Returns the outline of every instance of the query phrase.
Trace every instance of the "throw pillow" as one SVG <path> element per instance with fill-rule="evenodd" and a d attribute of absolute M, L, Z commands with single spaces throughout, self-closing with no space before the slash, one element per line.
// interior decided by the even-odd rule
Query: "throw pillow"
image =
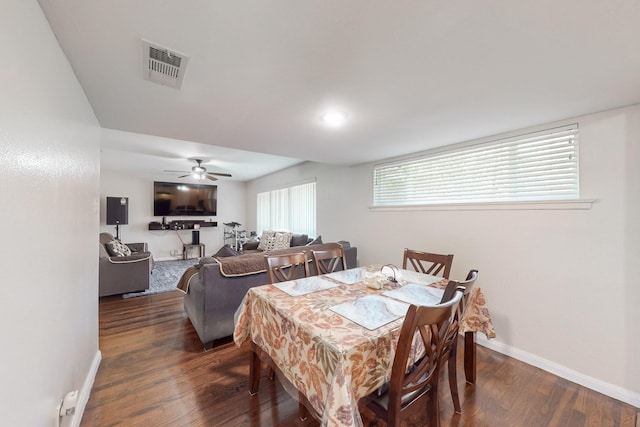
<path fill-rule="evenodd" d="M 319 244 L 323 244 L 321 236 L 320 235 L 318 236 L 306 245 L 307 246 Z"/>
<path fill-rule="evenodd" d="M 262 250 L 265 252 L 268 252 L 272 250 L 275 242 L 275 235 L 267 238 L 263 241 L 261 239 L 261 242 L 264 242 L 262 246 Z"/>
<path fill-rule="evenodd" d="M 125 256 L 130 256 L 131 252 L 130 248 L 118 240 L 112 240 L 106 244 L 106 249 L 110 256 L 114 256 L 118 257 Z"/>
<path fill-rule="evenodd" d="M 273 241 L 273 245 L 270 250 L 275 250 L 286 249 L 290 247 L 290 244 L 292 233 L 284 232 L 286 233 L 276 233 Z"/>
<path fill-rule="evenodd" d="M 272 249 L 270 249 L 273 244 L 273 239 L 275 236 L 275 231 L 263 231 L 262 235 L 260 239 L 260 242 L 257 248 L 259 250 L 266 251 Z"/>
<path fill-rule="evenodd" d="M 290 247 L 303 246 L 307 244 L 308 240 L 308 235 L 306 234 L 294 234 L 291 238 L 290 243 Z"/>
<path fill-rule="evenodd" d="M 226 244 L 218 250 L 214 256 L 215 257 L 228 257 L 240 255 L 228 244 Z"/>

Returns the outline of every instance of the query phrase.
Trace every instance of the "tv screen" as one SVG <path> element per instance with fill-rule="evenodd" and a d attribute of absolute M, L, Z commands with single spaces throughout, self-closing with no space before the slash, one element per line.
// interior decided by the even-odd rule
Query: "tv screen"
<path fill-rule="evenodd" d="M 211 185 L 186 183 L 154 182 L 154 216 L 217 216 L 217 185 Z"/>

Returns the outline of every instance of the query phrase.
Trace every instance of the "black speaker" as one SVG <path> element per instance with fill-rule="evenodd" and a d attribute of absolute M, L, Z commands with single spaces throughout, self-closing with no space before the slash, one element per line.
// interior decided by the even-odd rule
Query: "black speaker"
<path fill-rule="evenodd" d="M 200 231 L 198 230 L 193 230 L 192 233 L 192 244 L 194 244 L 195 245 L 200 243 Z"/>
<path fill-rule="evenodd" d="M 107 197 L 107 203 L 106 224 L 109 225 L 128 224 L 128 198 L 124 197 Z"/>

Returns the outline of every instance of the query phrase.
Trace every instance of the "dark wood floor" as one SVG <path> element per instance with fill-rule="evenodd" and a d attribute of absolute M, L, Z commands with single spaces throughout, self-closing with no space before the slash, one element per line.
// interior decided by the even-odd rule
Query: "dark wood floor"
<path fill-rule="evenodd" d="M 248 347 L 238 348 L 230 342 L 205 352 L 182 308 L 182 293 L 176 292 L 128 299 L 113 297 L 100 300 L 100 347 L 103 359 L 82 420 L 83 426 L 297 426 L 297 403 L 283 390 L 278 380 L 269 381 L 264 370 L 259 393 L 251 398 L 248 393 Z M 441 385 L 441 402 L 440 417 L 442 426 L 468 427 L 535 426 L 622 426 L 635 427 L 638 409 L 479 346 L 477 386 L 464 386 L 462 374 L 459 379 L 463 414 L 454 415 L 446 379 Z M 385 426 L 369 413 L 363 412 L 365 426 Z"/>

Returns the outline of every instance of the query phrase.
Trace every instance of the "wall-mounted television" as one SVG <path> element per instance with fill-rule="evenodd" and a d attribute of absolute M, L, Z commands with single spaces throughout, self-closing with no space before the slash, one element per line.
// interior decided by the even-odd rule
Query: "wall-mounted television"
<path fill-rule="evenodd" d="M 159 182 L 154 182 L 154 216 L 217 216 L 217 185 L 185 183 Z"/>

